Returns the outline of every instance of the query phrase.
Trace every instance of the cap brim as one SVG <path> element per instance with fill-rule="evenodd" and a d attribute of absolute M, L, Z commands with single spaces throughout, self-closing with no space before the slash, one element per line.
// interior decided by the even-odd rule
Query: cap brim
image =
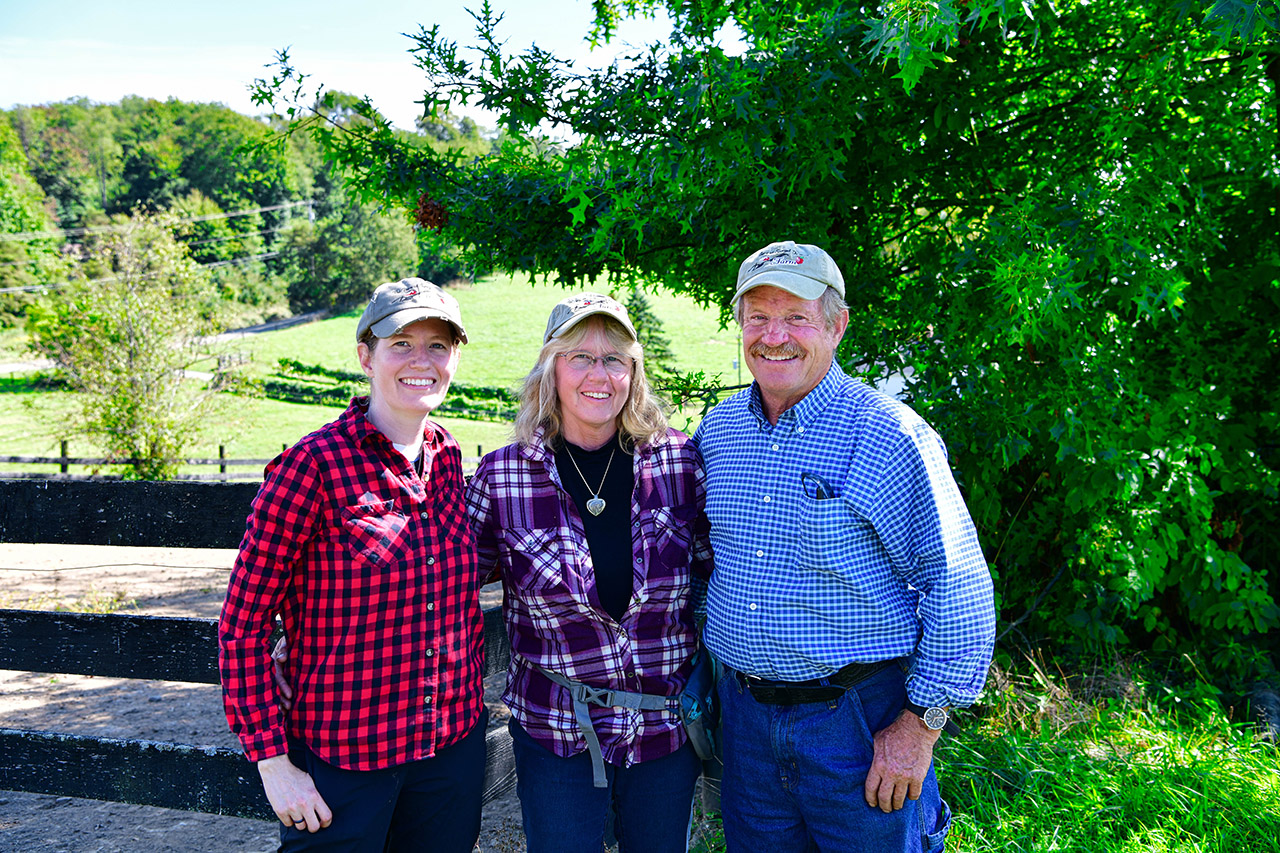
<path fill-rule="evenodd" d="M 425 319 L 439 319 L 448 322 L 457 332 L 462 343 L 467 343 L 467 336 L 464 328 L 444 312 L 427 308 L 416 307 L 396 312 L 372 324 L 369 329 L 378 338 L 388 338 L 412 323 Z"/>
<path fill-rule="evenodd" d="M 775 269 L 764 271 L 748 280 L 738 288 L 731 302 L 736 304 L 745 292 L 761 286 L 774 286 L 790 293 L 802 299 L 812 301 L 820 298 L 824 292 L 830 285 L 810 277 Z"/>

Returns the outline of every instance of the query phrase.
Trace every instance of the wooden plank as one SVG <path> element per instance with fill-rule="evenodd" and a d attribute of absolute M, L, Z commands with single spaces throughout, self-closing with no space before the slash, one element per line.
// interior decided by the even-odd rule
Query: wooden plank
<path fill-rule="evenodd" d="M 510 658 L 510 648 L 509 641 L 503 621 L 500 607 L 495 607 L 484 611 L 484 617 L 485 677 L 506 672 Z"/>
<path fill-rule="evenodd" d="M 46 732 L 37 732 L 0 728 L 0 766 L 5 789 L 147 805 L 261 819 L 273 818 L 255 767 L 235 750 L 146 741 L 135 741 Z"/>
<path fill-rule="evenodd" d="M 204 747 L 140 740 L 136 741 L 4 728 L 0 730 L 0 784 L 4 789 L 129 803 L 275 821 L 255 767 L 238 751 L 215 747 Z M 487 803 L 514 789 L 514 761 L 509 733 L 500 727 L 486 733 L 486 771 L 483 801 Z"/>
<path fill-rule="evenodd" d="M 160 482 L 0 479 L 0 542 L 183 547 L 200 548 L 237 548 L 243 535 L 250 504 L 258 489 L 257 482 L 209 483 L 194 481 L 164 481 Z"/>
<path fill-rule="evenodd" d="M 218 684 L 217 653 L 217 620 L 196 618 L 57 612 L 0 609 L 0 668 L 23 671 L 88 675 L 122 678 L 153 679 L 210 684 Z"/>
<path fill-rule="evenodd" d="M 0 669 L 124 678 L 151 679 L 212 684 L 219 682 L 217 663 L 217 619 L 80 613 L 0 609 Z M 499 607 L 484 612 L 485 676 L 506 672 L 510 651 Z"/>
<path fill-rule="evenodd" d="M 512 739 L 506 726 L 489 730 L 486 734 L 486 758 L 485 777 L 482 802 L 487 804 L 505 795 L 514 790 L 516 781 L 514 754 Z"/>

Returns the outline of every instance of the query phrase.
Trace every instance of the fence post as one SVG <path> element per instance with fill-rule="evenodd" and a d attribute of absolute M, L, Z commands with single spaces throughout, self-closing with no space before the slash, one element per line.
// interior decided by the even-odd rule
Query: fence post
<path fill-rule="evenodd" d="M 477 447 L 477 458 L 483 458 L 483 450 L 482 446 L 478 444 Z"/>
<path fill-rule="evenodd" d="M 68 461 L 69 456 L 68 451 L 68 441 L 64 438 L 60 443 L 60 472 L 64 474 L 68 473 L 69 468 Z"/>
<path fill-rule="evenodd" d="M 218 449 L 219 455 L 219 472 L 223 481 L 227 480 L 226 479 L 227 468 L 225 460 L 226 459 L 225 446 L 220 444 Z"/>

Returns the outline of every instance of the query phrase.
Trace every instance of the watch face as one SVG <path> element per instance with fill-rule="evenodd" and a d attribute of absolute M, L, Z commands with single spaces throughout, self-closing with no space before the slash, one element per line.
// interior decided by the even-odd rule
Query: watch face
<path fill-rule="evenodd" d="M 948 717 L 947 712 L 941 708 L 935 707 L 926 709 L 922 719 L 927 727 L 934 730 L 941 730 L 946 724 Z"/>

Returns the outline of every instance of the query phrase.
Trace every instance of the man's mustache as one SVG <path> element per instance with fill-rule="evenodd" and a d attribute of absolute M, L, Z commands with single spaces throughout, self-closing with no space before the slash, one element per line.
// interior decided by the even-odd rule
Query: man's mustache
<path fill-rule="evenodd" d="M 793 345 L 769 346 L 761 344 L 755 344 L 749 350 L 749 354 L 753 357 L 761 357 L 784 358 L 801 357 L 803 354 L 799 348 Z"/>

